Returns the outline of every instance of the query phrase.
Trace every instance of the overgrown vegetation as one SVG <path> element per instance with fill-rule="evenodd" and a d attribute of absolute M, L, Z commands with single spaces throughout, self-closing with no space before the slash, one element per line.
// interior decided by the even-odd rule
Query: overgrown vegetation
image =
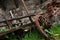
<path fill-rule="evenodd" d="M 29 30 L 28 32 L 24 32 L 22 29 L 22 31 L 18 30 L 12 33 L 10 33 L 6 35 L 3 36 L 2 39 L 0 39 L 1 40 L 5 40 L 3 39 L 10 40 L 45 40 L 41 35 L 36 29 L 32 29 L 34 30 Z M 54 26 L 53 24 L 50 30 L 51 31 L 45 30 L 45 31 L 49 33 L 49 35 L 50 33 L 52 37 L 56 39 L 54 40 L 60 40 L 60 24 L 54 24 Z M 21 35 L 21 33 L 22 33 L 22 34 Z"/>
<path fill-rule="evenodd" d="M 23 32 L 25 33 L 21 36 L 19 33 L 21 31 L 16 32 L 19 34 L 13 33 L 10 34 L 4 35 L 4 39 L 9 40 L 44 40 L 43 36 L 42 38 L 41 36 L 35 28 L 32 32 L 31 30 L 27 32 Z"/>
<path fill-rule="evenodd" d="M 52 28 L 50 29 L 50 33 L 51 32 L 53 37 L 57 40 L 60 40 L 60 24 L 56 24 L 52 25 Z"/>

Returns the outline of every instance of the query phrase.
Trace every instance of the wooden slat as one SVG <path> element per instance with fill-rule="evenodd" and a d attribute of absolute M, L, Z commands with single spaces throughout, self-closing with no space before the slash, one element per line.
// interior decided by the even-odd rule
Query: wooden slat
<path fill-rule="evenodd" d="M 7 21 L 17 20 L 25 18 L 32 16 L 36 16 L 34 15 L 29 15 L 31 16 L 27 16 L 16 18 L 8 19 Z M 1 22 L 0 20 L 0 23 L 5 22 L 6 22 L 6 20 L 2 20 Z"/>
<path fill-rule="evenodd" d="M 4 32 L 0 32 L 0 37 L 4 35 L 15 31 L 19 29 L 26 29 L 22 27 L 32 25 L 32 23 L 30 23 L 25 25 L 24 25 L 20 27 L 12 29 L 9 30 Z"/>

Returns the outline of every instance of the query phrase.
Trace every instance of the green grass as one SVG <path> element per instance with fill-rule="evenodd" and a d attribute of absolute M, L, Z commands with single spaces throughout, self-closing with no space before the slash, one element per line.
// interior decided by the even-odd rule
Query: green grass
<path fill-rule="evenodd" d="M 28 33 L 24 36 L 25 37 L 21 39 L 23 40 L 43 40 L 45 39 L 41 37 L 41 35 L 36 31 L 38 30 L 33 30 L 31 33 L 30 31 L 28 35 Z"/>
<path fill-rule="evenodd" d="M 31 31 L 25 32 L 23 36 L 21 38 L 18 33 L 18 35 L 13 34 L 9 34 L 4 36 L 6 39 L 7 40 L 44 40 L 44 38 L 39 34 L 41 33 L 37 33 L 39 32 L 35 29 L 34 29 Z M 56 40 L 60 40 L 60 24 L 55 24 L 54 26 L 53 24 L 50 30 L 51 31 L 44 30 L 47 31 L 48 33 L 52 33 L 51 34 Z M 17 39 L 18 36 L 19 39 Z M 9 35 L 10 35 L 10 36 L 9 37 Z"/>
<path fill-rule="evenodd" d="M 60 40 L 60 24 L 56 24 L 51 26 L 53 27 L 50 29 L 50 33 L 51 32 L 53 37 L 57 40 Z"/>
<path fill-rule="evenodd" d="M 20 34 L 17 35 L 13 34 L 4 35 L 4 38 L 7 40 L 44 40 L 44 38 L 39 34 L 41 33 L 37 33 L 39 32 L 35 29 L 32 31 L 25 32 L 23 36 L 22 37 L 18 35 Z M 19 39 L 17 39 L 18 36 Z"/>

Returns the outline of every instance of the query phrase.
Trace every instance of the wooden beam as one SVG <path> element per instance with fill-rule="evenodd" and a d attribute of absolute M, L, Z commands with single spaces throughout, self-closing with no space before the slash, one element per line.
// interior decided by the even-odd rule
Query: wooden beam
<path fill-rule="evenodd" d="M 17 28 L 9 29 L 9 30 L 4 32 L 0 32 L 0 37 L 6 34 L 16 31 L 20 29 L 24 29 L 23 30 L 26 28 L 22 28 L 25 26 L 32 25 L 32 23 L 28 23 L 30 24 L 27 24 Z M 29 26 L 29 28 L 30 28 L 30 27 Z"/>

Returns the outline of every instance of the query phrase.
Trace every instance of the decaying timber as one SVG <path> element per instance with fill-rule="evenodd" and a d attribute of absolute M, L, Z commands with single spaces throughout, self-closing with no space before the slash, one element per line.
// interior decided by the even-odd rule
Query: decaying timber
<path fill-rule="evenodd" d="M 42 28 L 38 29 L 41 26 L 39 25 L 39 21 L 42 21 L 40 22 L 41 25 L 41 22 L 44 23 L 45 28 L 47 28 L 47 29 L 51 27 L 52 23 L 60 21 L 60 2 L 57 1 L 53 1 L 51 0 L 51 1 L 47 0 L 45 2 L 44 0 L 41 0 L 42 1 L 42 3 L 40 3 L 40 0 L 28 0 L 27 2 L 26 0 L 24 1 L 24 0 L 19 0 L 17 1 L 17 0 L 3 0 L 3 1 L 1 0 L 1 3 L 0 3 L 0 16 L 1 18 L 0 18 L 0 27 L 4 27 L 4 26 L 10 29 L 7 31 L 8 34 L 11 29 L 11 31 L 15 31 L 15 29 L 18 30 L 18 29 L 22 28 L 23 30 L 24 28 L 28 28 L 28 29 L 31 28 L 31 26 L 27 27 L 24 26 L 24 25 L 28 25 L 28 24 L 30 25 L 31 24 L 33 25 L 33 24 L 36 24 L 35 26 L 36 26 L 39 32 L 45 36 L 47 39 L 49 39 L 48 36 L 43 30 Z M 36 15 L 39 15 L 39 17 L 36 18 L 39 18 L 39 19 L 33 18 L 36 17 Z M 16 26 L 16 28 L 13 29 L 12 26 Z M 4 34 L 4 32 L 0 32 L 2 36 L 2 34 Z M 56 20 L 56 16 L 58 20 Z M 54 18 L 55 20 L 51 19 Z M 2 2 L 4 2 L 3 4 Z M 37 22 L 38 24 L 36 24 Z M 24 27 L 22 27 L 23 25 Z M 47 4 L 46 4 L 47 1 Z M 38 21 L 38 20 L 40 20 Z M 59 17 L 59 18 L 58 18 Z M 8 27 L 7 26 L 8 26 Z M 5 31 L 6 32 L 6 31 Z"/>

